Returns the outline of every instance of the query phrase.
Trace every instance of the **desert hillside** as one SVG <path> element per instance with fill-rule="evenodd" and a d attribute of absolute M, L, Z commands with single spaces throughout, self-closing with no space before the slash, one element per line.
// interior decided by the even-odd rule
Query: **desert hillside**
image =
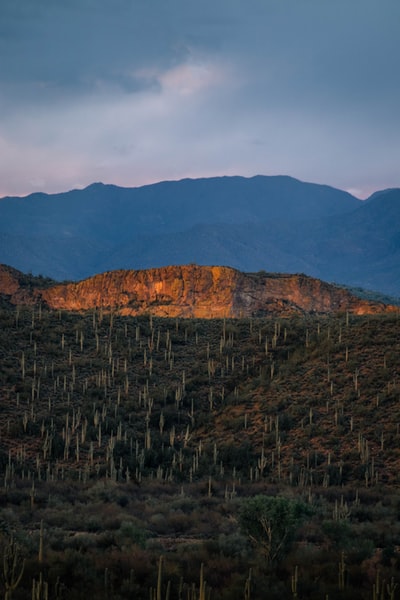
<path fill-rule="evenodd" d="M 198 600 L 206 582 L 209 600 L 265 600 L 265 589 L 272 600 L 294 599 L 292 580 L 298 587 L 298 598 L 364 600 L 398 598 L 397 588 L 400 563 L 399 487 L 400 459 L 399 363 L 400 333 L 398 315 L 324 315 L 231 319 L 171 319 L 148 316 L 128 317 L 99 308 L 83 311 L 51 310 L 42 305 L 12 305 L 5 295 L 0 303 L 0 527 L 0 543 L 4 556 L 16 557 L 15 581 L 22 572 L 14 600 L 31 597 L 32 585 L 47 585 L 53 599 L 147 600 L 166 597 Z M 293 522 L 290 538 L 276 558 L 263 535 L 263 516 L 282 509 L 284 522 Z M 28 277 L 22 280 L 26 288 L 16 286 L 12 272 L 7 273 L 9 299 L 20 291 L 43 292 Z M 280 546 L 282 534 L 279 528 L 273 530 L 273 542 Z"/>

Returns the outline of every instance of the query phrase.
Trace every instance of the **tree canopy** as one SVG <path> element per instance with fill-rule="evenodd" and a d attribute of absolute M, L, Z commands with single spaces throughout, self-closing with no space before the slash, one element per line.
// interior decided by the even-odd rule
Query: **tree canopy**
<path fill-rule="evenodd" d="M 251 541 L 263 550 L 267 563 L 271 563 L 282 557 L 288 549 L 293 539 L 295 533 L 304 518 L 311 512 L 309 507 L 303 503 L 285 498 L 262 495 L 258 495 L 244 501 L 239 514 L 240 525 L 243 532 L 248 535 Z"/>

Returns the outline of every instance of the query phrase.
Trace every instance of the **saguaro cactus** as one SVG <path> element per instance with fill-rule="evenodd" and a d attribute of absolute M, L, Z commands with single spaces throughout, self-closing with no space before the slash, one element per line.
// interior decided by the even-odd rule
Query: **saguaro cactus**
<path fill-rule="evenodd" d="M 48 600 L 48 583 L 45 581 L 43 579 L 42 573 L 40 573 L 39 580 L 37 581 L 33 578 L 32 585 L 32 600 Z"/>
<path fill-rule="evenodd" d="M 4 600 L 11 600 L 13 591 L 17 588 L 22 578 L 25 566 L 25 559 L 23 559 L 21 563 L 21 557 L 18 544 L 15 541 L 12 536 L 4 551 L 3 560 L 3 577 L 5 588 L 5 593 Z"/>

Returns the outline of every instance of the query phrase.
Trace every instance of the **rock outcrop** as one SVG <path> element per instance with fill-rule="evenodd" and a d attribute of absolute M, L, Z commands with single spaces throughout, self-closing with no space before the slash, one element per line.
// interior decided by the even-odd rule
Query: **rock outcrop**
<path fill-rule="evenodd" d="M 344 289 L 307 276 L 269 273 L 243 273 L 229 267 L 186 265 L 135 271 L 125 270 L 106 272 L 76 283 L 63 283 L 40 287 L 40 279 L 35 278 L 35 285 L 26 285 L 26 276 L 9 267 L 0 266 L 0 292 L 12 303 L 21 304 L 42 302 L 50 308 L 77 311 L 92 309 L 98 307 L 128 315 L 150 314 L 163 317 L 230 318 L 276 315 L 287 316 L 295 314 L 348 312 L 354 314 L 372 314 L 398 311 L 398 307 L 360 299 Z"/>

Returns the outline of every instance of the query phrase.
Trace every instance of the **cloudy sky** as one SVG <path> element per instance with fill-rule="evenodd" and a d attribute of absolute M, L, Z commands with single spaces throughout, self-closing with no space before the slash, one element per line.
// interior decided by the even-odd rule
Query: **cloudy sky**
<path fill-rule="evenodd" d="M 400 186 L 400 0 L 0 0 L 0 195 L 24 195 L 34 191 L 57 192 L 88 185 L 96 180 L 131 187 L 162 180 L 221 175 L 289 174 L 302 180 L 329 184 L 365 197 L 375 190 Z"/>

